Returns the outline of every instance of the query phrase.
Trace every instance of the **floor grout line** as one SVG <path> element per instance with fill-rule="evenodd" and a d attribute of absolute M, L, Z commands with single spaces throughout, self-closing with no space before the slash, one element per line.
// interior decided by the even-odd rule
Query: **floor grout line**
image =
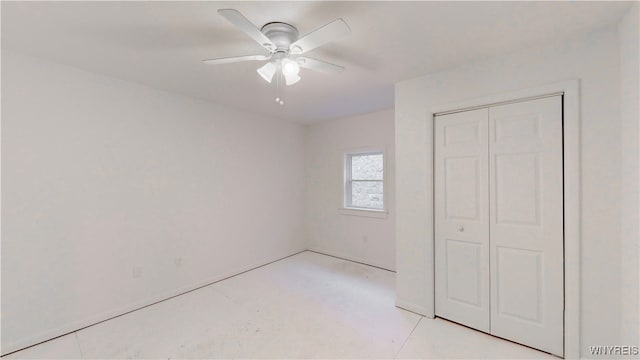
<path fill-rule="evenodd" d="M 77 346 L 81 356 L 81 359 L 84 359 L 84 355 L 80 343 L 78 336 L 78 331 L 74 332 L 75 337 Z"/>
<path fill-rule="evenodd" d="M 380 266 L 369 264 L 364 262 L 342 257 L 335 255 L 330 254 L 315 250 L 308 249 L 304 251 L 306 251 L 326 256 L 355 263 L 362 265 L 371 267 L 389 272 L 396 274 L 396 271 L 385 268 Z"/>
<path fill-rule="evenodd" d="M 394 354 L 394 359 L 397 359 L 398 355 L 401 353 L 404 348 L 406 344 L 409 340 L 411 336 L 414 332 L 418 326 L 421 322 L 424 317 L 425 316 L 420 316 L 420 317 L 418 320 L 418 321 L 409 334 L 396 354 Z"/>

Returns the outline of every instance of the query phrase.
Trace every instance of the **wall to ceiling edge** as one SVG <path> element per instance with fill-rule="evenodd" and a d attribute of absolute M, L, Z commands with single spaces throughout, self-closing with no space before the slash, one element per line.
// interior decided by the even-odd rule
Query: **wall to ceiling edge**
<path fill-rule="evenodd" d="M 25 347 L 306 249 L 303 228 L 303 186 L 304 167 L 303 128 L 300 124 L 255 115 L 16 53 L 2 48 L 2 354 Z"/>
<path fill-rule="evenodd" d="M 631 146 L 637 146 L 637 137 L 627 139 L 624 149 L 620 142 L 623 129 L 637 127 L 637 114 L 621 119 L 621 77 L 619 35 L 617 27 L 611 26 L 559 45 L 543 48 L 529 49 L 469 64 L 465 66 L 398 83 L 396 87 L 395 123 L 396 165 L 396 271 L 397 305 L 428 315 L 433 315 L 434 299 L 433 251 L 432 176 L 432 137 L 427 115 L 435 107 L 471 99 L 575 79 L 580 80 L 581 198 L 581 354 L 589 357 L 589 345 L 625 345 L 621 339 L 632 339 L 621 334 L 621 319 L 631 316 L 631 324 L 637 324 L 637 315 L 622 313 L 621 278 L 620 254 L 624 247 L 638 249 L 632 240 L 621 238 L 622 207 L 621 176 L 622 162 L 635 163 L 637 170 L 637 153 Z M 637 255 L 626 260 L 626 269 L 638 269 Z M 626 309 L 638 305 L 636 300 L 630 299 Z M 629 61 L 637 66 L 637 53 Z M 628 101 L 637 106 L 637 97 Z M 637 200 L 628 207 L 637 209 Z M 635 281 L 637 294 L 637 276 L 628 278 Z M 624 161 L 622 154 L 630 157 Z"/>

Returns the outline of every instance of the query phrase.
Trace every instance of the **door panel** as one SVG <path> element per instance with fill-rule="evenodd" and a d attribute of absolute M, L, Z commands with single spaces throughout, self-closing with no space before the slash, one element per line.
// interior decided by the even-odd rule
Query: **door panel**
<path fill-rule="evenodd" d="M 498 296 L 495 300 L 498 314 L 536 324 L 541 324 L 541 310 L 542 282 L 543 252 L 501 247 L 497 247 L 497 280 L 496 284 Z M 500 291 L 500 289 L 518 289 L 521 291 Z M 521 286 L 520 282 L 531 285 Z"/>
<path fill-rule="evenodd" d="M 445 217 L 449 220 L 463 220 L 478 221 L 479 211 L 480 192 L 478 188 L 479 184 L 479 162 L 477 156 L 470 156 L 466 157 L 456 157 L 444 159 L 444 175 Z"/>
<path fill-rule="evenodd" d="M 446 269 L 447 299 L 453 301 L 470 305 L 476 307 L 481 307 L 481 293 L 482 279 L 481 279 L 483 260 L 481 257 L 481 245 L 477 243 L 450 239 L 446 239 L 445 255 Z"/>
<path fill-rule="evenodd" d="M 525 225 L 539 226 L 539 213 L 540 207 L 539 200 L 539 162 L 537 153 L 515 153 L 495 155 L 495 183 L 498 190 L 495 194 L 495 203 L 496 223 L 502 224 Z"/>
<path fill-rule="evenodd" d="M 499 336 L 559 355 L 563 355 L 563 204 L 562 143 L 562 98 L 558 96 L 493 107 L 489 108 L 489 165 L 490 221 L 491 333 Z"/>
<path fill-rule="evenodd" d="M 488 108 L 440 116 L 435 118 L 435 223 L 436 315 L 488 332 L 489 328 L 489 205 L 487 192 L 488 186 Z"/>

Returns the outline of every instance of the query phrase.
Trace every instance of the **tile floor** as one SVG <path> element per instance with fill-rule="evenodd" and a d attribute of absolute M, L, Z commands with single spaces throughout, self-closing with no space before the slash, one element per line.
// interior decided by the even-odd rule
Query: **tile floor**
<path fill-rule="evenodd" d="M 532 359 L 555 358 L 548 354 L 493 337 L 441 319 L 429 319 L 395 307 L 395 273 L 307 251 L 271 264 L 157 304 L 4 357 L 8 359 L 41 358 L 77 359 L 82 358 L 368 358 L 527 358 Z"/>

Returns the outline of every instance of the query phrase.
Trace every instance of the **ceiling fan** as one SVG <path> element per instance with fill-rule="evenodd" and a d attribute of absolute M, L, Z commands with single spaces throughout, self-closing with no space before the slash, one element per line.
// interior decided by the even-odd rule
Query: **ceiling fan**
<path fill-rule="evenodd" d="M 298 56 L 329 42 L 350 34 L 350 27 L 341 19 L 337 19 L 301 37 L 295 27 L 283 22 L 271 22 L 266 24 L 259 29 L 238 11 L 234 9 L 221 9 L 217 12 L 224 17 L 266 49 L 270 53 L 266 55 L 250 55 L 203 60 L 204 64 L 221 64 L 248 61 L 269 61 L 257 70 L 258 74 L 270 84 L 277 73 L 283 75 L 286 85 L 296 84 L 300 79 L 299 73 L 300 67 L 324 73 L 340 72 L 344 70 L 343 66 L 338 65 L 307 57 Z"/>

